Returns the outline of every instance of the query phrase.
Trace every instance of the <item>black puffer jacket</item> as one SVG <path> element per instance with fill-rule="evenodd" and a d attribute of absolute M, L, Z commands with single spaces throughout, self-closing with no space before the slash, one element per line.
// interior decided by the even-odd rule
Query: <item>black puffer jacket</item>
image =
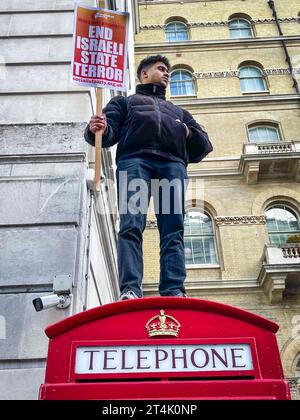
<path fill-rule="evenodd" d="M 103 110 L 107 117 L 108 129 L 102 139 L 102 147 L 106 148 L 118 143 L 116 155 L 116 162 L 127 157 L 140 156 L 154 157 L 159 156 L 174 161 L 179 161 L 185 164 L 199 162 L 209 153 L 213 150 L 207 134 L 193 118 L 189 112 L 165 100 L 165 88 L 155 84 L 137 85 L 136 94 L 127 97 L 119 96 L 114 97 Z M 85 132 L 85 140 L 91 145 L 95 146 L 95 136 L 87 126 Z M 190 134 L 187 138 L 186 126 L 190 129 Z"/>

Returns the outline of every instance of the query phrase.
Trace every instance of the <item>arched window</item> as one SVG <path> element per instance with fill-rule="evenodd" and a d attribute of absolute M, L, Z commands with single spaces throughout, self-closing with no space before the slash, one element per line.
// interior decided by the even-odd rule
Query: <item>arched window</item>
<path fill-rule="evenodd" d="M 251 23 L 245 19 L 237 18 L 236 19 L 232 19 L 229 23 L 230 37 L 234 39 L 241 38 L 252 38 L 253 34 L 252 30 Z"/>
<path fill-rule="evenodd" d="M 281 205 L 277 204 L 279 205 L 274 205 L 268 208 L 265 213 L 267 228 L 269 236 L 270 243 L 280 245 L 287 243 L 292 236 L 296 235 L 300 235 L 300 227 L 299 218 L 295 211 L 285 205 Z"/>
<path fill-rule="evenodd" d="M 252 126 L 248 128 L 249 138 L 250 142 L 256 143 L 273 142 L 277 142 L 281 140 L 280 135 L 278 128 L 278 127 L 265 124 L 258 124 Z"/>
<path fill-rule="evenodd" d="M 195 95 L 195 87 L 192 74 L 189 71 L 185 70 L 177 70 L 173 72 L 172 72 L 170 80 L 170 88 L 171 96 L 182 96 Z"/>
<path fill-rule="evenodd" d="M 194 209 L 186 212 L 184 224 L 185 231 L 184 240 L 186 264 L 217 264 L 217 258 L 213 225 L 212 219 L 208 213 L 198 211 Z"/>
<path fill-rule="evenodd" d="M 168 42 L 172 42 L 185 41 L 189 39 L 187 26 L 184 23 L 180 22 L 171 22 L 166 25 L 165 31 L 166 39 Z"/>
<path fill-rule="evenodd" d="M 265 79 L 262 70 L 257 67 L 251 66 L 240 67 L 240 73 L 239 75 L 241 88 L 242 92 L 263 92 L 267 91 L 267 87 Z"/>

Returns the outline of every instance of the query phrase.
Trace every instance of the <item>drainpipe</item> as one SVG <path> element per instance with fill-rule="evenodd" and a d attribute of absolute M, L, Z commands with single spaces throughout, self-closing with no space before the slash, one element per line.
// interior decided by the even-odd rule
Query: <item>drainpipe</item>
<path fill-rule="evenodd" d="M 281 41 L 286 57 L 286 61 L 288 64 L 291 75 L 293 82 L 293 86 L 298 94 L 300 93 L 298 83 L 294 75 L 294 72 L 290 57 L 284 39 L 281 40 Z M 280 36 L 284 36 L 283 35 L 276 11 L 275 6 L 274 0 L 268 0 L 269 7 L 271 8 L 273 15 L 274 19 L 275 19 L 278 30 Z"/>
<path fill-rule="evenodd" d="M 91 258 L 90 254 L 91 240 L 91 227 L 92 211 L 95 199 L 94 194 L 92 189 L 88 189 L 89 205 L 87 227 L 87 235 L 86 262 L 85 277 L 84 298 L 83 311 L 87 310 L 87 306 L 88 300 L 87 296 L 88 292 L 88 286 L 90 267 L 90 262 Z M 94 184 L 91 184 L 91 188 L 93 188 L 92 185 Z"/>

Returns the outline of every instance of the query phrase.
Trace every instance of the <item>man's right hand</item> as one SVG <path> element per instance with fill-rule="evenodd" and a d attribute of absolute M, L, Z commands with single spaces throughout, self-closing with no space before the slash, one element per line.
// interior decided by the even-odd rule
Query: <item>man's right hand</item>
<path fill-rule="evenodd" d="M 105 114 L 100 114 L 102 115 L 93 115 L 90 120 L 89 125 L 89 130 L 91 131 L 95 134 L 96 132 L 101 130 L 101 131 L 105 132 L 107 129 L 107 123 Z"/>

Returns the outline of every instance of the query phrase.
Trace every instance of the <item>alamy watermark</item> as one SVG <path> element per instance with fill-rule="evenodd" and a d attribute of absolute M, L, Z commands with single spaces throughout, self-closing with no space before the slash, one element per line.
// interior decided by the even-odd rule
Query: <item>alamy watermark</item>
<path fill-rule="evenodd" d="M 133 215 L 142 214 L 146 215 L 148 212 L 150 197 L 153 197 L 154 209 L 155 214 L 183 214 L 187 203 L 198 209 L 203 209 L 204 195 L 204 180 L 197 178 L 182 179 L 174 178 L 171 180 L 165 179 L 152 179 L 147 182 L 145 179 L 135 178 L 128 180 L 128 175 L 127 171 L 119 171 L 118 194 L 117 203 L 113 202 L 113 195 L 108 194 L 107 199 L 110 201 L 109 210 L 112 214 L 116 214 L 118 206 L 119 214 L 129 214 Z M 112 179 L 108 178 L 105 181 L 106 190 L 115 191 L 115 183 Z M 97 209 L 100 214 L 107 213 L 108 209 L 99 205 Z"/>

